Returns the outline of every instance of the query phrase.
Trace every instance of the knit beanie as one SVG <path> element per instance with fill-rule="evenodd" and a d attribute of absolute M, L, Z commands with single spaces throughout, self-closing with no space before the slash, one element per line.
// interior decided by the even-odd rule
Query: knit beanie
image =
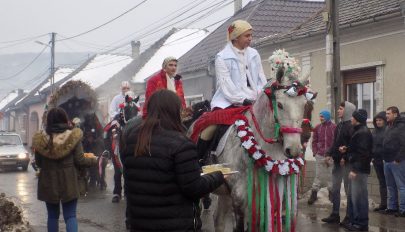
<path fill-rule="evenodd" d="M 176 58 L 172 56 L 168 56 L 170 57 L 166 57 L 163 62 L 162 64 L 162 68 L 165 68 L 169 62 L 174 61 L 178 62 L 176 61 L 178 61 L 177 58 Z"/>
<path fill-rule="evenodd" d="M 331 117 L 331 115 L 329 111 L 327 110 L 322 110 L 320 113 L 321 117 L 322 115 L 325 120 L 326 121 L 330 121 Z"/>
<path fill-rule="evenodd" d="M 245 32 L 251 29 L 252 29 L 252 27 L 247 21 L 241 20 L 237 20 L 233 22 L 232 23 L 228 28 L 227 35 L 227 37 L 228 41 L 232 41 Z"/>
<path fill-rule="evenodd" d="M 352 115 L 356 120 L 357 121 L 360 123 L 365 123 L 367 119 L 368 115 L 366 110 L 362 109 L 357 109 L 359 110 L 354 111 Z"/>

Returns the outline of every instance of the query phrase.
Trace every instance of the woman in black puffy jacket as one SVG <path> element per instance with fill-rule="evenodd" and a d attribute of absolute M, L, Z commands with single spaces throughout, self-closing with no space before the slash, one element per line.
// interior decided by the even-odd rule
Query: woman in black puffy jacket
<path fill-rule="evenodd" d="M 196 147 L 185 135 L 181 120 L 181 103 L 176 94 L 168 90 L 161 90 L 154 93 L 149 100 L 147 107 L 148 115 L 141 124 L 128 124 L 121 139 L 121 151 L 124 167 L 124 173 L 128 212 L 130 216 L 129 220 L 131 231 L 201 231 L 201 221 L 199 215 L 198 202 L 201 197 L 217 188 L 224 183 L 224 176 L 220 171 L 201 176 Z"/>

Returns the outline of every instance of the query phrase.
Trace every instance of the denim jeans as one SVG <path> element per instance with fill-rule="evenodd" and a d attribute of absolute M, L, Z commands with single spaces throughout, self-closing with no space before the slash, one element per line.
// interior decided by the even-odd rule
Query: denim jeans
<path fill-rule="evenodd" d="M 332 197 L 333 209 L 332 213 L 335 214 L 339 215 L 340 205 L 340 200 L 341 196 L 340 192 L 342 181 L 343 181 L 346 194 L 347 196 L 348 194 L 348 172 L 349 168 L 346 165 L 342 167 L 338 164 L 334 164 L 332 171 Z M 348 212 L 346 208 L 346 217 L 348 214 Z"/>
<path fill-rule="evenodd" d="M 399 209 L 401 212 L 405 212 L 405 161 L 402 161 L 398 164 L 391 162 L 384 162 L 384 169 L 387 187 L 388 193 L 388 209 L 398 210 L 398 201 L 399 203 Z M 398 191 L 399 193 L 399 201 L 398 198 Z"/>
<path fill-rule="evenodd" d="M 77 200 L 77 199 L 64 203 L 62 203 L 63 213 L 64 220 L 66 225 L 66 231 L 69 232 L 77 232 L 78 230 L 78 225 L 76 216 Z M 60 204 L 58 204 L 46 203 L 46 205 L 48 213 L 48 220 L 47 224 L 48 228 L 48 232 L 58 232 L 59 226 Z"/>
<path fill-rule="evenodd" d="M 368 226 L 368 220 L 369 222 L 368 213 L 369 208 L 368 205 L 368 195 L 367 184 L 368 174 L 361 173 L 357 173 L 357 176 L 353 179 L 349 181 L 348 208 L 349 218 L 351 223 L 356 225 L 363 226 Z"/>

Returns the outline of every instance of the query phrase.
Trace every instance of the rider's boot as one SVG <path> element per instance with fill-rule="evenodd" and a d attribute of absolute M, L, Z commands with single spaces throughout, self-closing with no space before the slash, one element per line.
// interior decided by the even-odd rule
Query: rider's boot
<path fill-rule="evenodd" d="M 207 141 L 200 138 L 199 137 L 197 144 L 197 151 L 199 158 L 201 166 L 205 164 L 205 160 L 209 151 L 208 150 L 210 146 L 211 141 Z"/>

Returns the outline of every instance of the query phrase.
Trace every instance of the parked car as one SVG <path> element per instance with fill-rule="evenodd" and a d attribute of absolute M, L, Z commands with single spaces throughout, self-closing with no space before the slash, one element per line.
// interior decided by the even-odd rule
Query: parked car
<path fill-rule="evenodd" d="M 16 168 L 21 167 L 25 171 L 27 170 L 30 160 L 30 154 L 25 148 L 22 142 L 21 138 L 18 134 L 14 132 L 10 132 L 0 131 L 0 168 Z"/>

